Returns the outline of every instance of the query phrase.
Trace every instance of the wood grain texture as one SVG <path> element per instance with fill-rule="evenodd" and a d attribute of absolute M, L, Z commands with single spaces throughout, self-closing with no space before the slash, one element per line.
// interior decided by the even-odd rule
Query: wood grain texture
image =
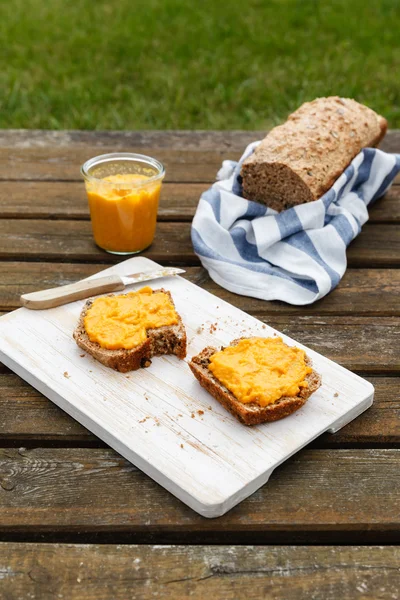
<path fill-rule="evenodd" d="M 227 600 L 245 598 L 249 600 L 295 598 L 299 600 L 365 600 L 369 598 L 394 600 L 400 587 L 400 572 L 398 568 L 400 553 L 399 547 L 340 546 L 335 548 L 328 546 L 220 546 L 76 545 L 54 544 L 24 544 L 2 543 L 0 547 L 0 564 L 6 566 L 1 572 L 1 585 L 5 600 L 15 600 L 67 598 L 71 600 L 124 600 L 131 598 L 138 600 L 157 598 L 161 600 L 182 600 L 189 597 L 195 600 L 203 600 L 208 597 Z"/>
<path fill-rule="evenodd" d="M 99 153 L 99 148 L 89 144 L 84 146 L 40 146 L 33 148 L 5 148 L 0 145 L 0 180 L 57 181 L 82 181 L 80 170 L 81 165 L 89 159 L 99 154 L 118 151 L 115 146 L 102 147 Z M 198 183 L 214 181 L 217 172 L 221 166 L 224 159 L 231 159 L 236 160 L 240 158 L 241 152 L 230 150 L 184 150 L 162 149 L 155 146 L 140 149 L 140 153 L 156 158 L 163 164 L 166 172 L 165 182 L 189 182 Z M 127 146 L 117 148 L 119 152 L 137 152 L 140 148 Z"/>
<path fill-rule="evenodd" d="M 90 223 L 85 221 L 0 219 L 0 259 L 15 260 L 51 260 L 115 263 L 119 258 L 98 248 L 94 243 Z M 367 224 L 357 239 L 353 241 L 347 251 L 348 263 L 350 267 L 400 267 L 400 228 L 395 225 Z M 148 250 L 140 254 L 162 264 L 189 265 L 196 265 L 200 262 L 193 250 L 190 237 L 190 223 L 168 222 L 158 224 L 155 240 Z"/>
<path fill-rule="evenodd" d="M 30 258 L 36 260 L 64 260 L 117 262 L 121 258 L 107 253 L 96 246 L 93 240 L 90 222 L 78 221 L 17 220 L 2 219 L 0 223 L 0 259 L 14 259 L 19 257 Z M 159 223 L 154 243 L 143 255 L 168 263 L 184 264 L 188 263 L 199 262 L 192 249 L 190 239 L 190 225 L 185 223 Z"/>
<path fill-rule="evenodd" d="M 398 300 L 400 293 L 400 269 L 348 269 L 338 287 L 330 294 L 318 302 L 310 306 L 298 307 L 277 301 L 269 302 L 234 294 L 215 284 L 202 267 L 186 267 L 184 277 L 222 299 L 251 314 L 255 313 L 269 315 L 277 314 L 282 315 L 292 314 L 297 315 L 315 314 L 322 315 L 396 316 L 400 316 L 400 304 Z M 73 283 L 105 269 L 103 264 L 20 262 L 0 262 L 0 310 L 10 310 L 20 307 L 19 298 L 21 294 Z"/>
<path fill-rule="evenodd" d="M 0 131 L 0 146 L 5 147 L 22 149 L 50 147 L 84 148 L 88 146 L 94 146 L 99 153 L 104 153 L 103 148 L 113 147 L 113 151 L 122 151 L 122 148 L 136 148 L 142 152 L 146 148 L 152 147 L 162 149 L 204 151 L 211 150 L 232 149 L 238 151 L 255 139 L 261 139 L 267 132 L 259 131 L 249 131 L 175 130 L 110 131 L 63 130 L 65 131 L 11 129 Z M 398 139 L 395 129 L 388 133 L 388 137 Z M 396 145 L 400 147 L 400 142 Z"/>
<path fill-rule="evenodd" d="M 90 216 L 86 194 L 83 182 L 54 182 L 14 181 L 10 182 L 0 181 L 0 218 L 38 218 L 81 219 L 88 220 Z M 201 194 L 210 184 L 183 183 L 164 183 L 162 187 L 158 215 L 158 220 L 162 221 L 166 220 L 185 221 L 191 220 Z M 393 202 L 390 198 L 384 202 L 392 207 Z M 387 208 L 394 221 L 396 216 Z"/>
<path fill-rule="evenodd" d="M 0 424 L 0 444 L 21 445 L 66 445 L 105 447 L 104 443 L 15 374 L 0 374 L 0 413 L 2 417 Z M 331 447 L 336 448 L 348 445 L 389 445 L 400 444 L 400 398 L 398 393 L 400 378 L 376 377 L 368 377 L 367 379 L 375 386 L 375 398 L 373 406 L 352 422 L 335 434 L 325 434 L 315 441 L 314 447 Z"/>
<path fill-rule="evenodd" d="M 82 219 L 89 220 L 89 210 L 83 182 L 0 181 L 0 218 Z M 193 218 L 201 193 L 210 187 L 208 183 L 164 183 L 162 187 L 158 216 L 158 221 L 189 221 Z M 400 186 L 392 186 L 388 193 L 370 208 L 370 223 L 395 222 L 400 222 Z"/>
<path fill-rule="evenodd" d="M 329 534 L 332 543 L 339 541 L 333 534 L 360 536 L 367 544 L 373 534 L 374 543 L 400 539 L 400 517 L 398 509 L 400 498 L 399 450 L 303 450 L 277 468 L 266 485 L 222 517 L 211 520 L 199 516 L 114 452 L 107 449 L 7 449 L 0 450 L 0 499 L 1 509 L 0 536 L 23 533 L 32 537 L 42 534 L 112 533 L 130 535 L 130 540 L 167 539 L 185 541 L 231 543 L 232 539 L 246 543 L 275 543 L 282 538 L 294 542 L 302 536 L 310 543 Z"/>
<path fill-rule="evenodd" d="M 20 451 L 7 449 L 0 471 L 0 506 L 6 505 L 6 532 L 1 535 L 25 538 L 52 534 L 84 539 L 94 514 L 93 526 L 86 538 L 94 539 L 97 531 L 110 532 L 110 539 L 172 539 L 181 541 L 292 542 L 296 540 L 335 543 L 339 540 L 377 543 L 398 538 L 398 455 L 378 450 L 307 450 L 278 469 L 266 487 L 219 521 L 204 521 L 114 453 L 104 449 L 91 450 L 55 449 Z M 86 251 L 92 238 L 68 225 L 72 219 L 88 220 L 86 198 L 78 170 L 81 158 L 113 150 L 135 150 L 167 157 L 170 180 L 182 183 L 164 183 L 159 215 L 161 221 L 189 221 L 202 189 L 208 188 L 222 159 L 238 157 L 248 142 L 262 137 L 263 132 L 76 132 L 0 131 L 3 165 L 0 171 L 0 213 L 0 256 L 7 261 L 0 263 L 0 310 L 14 309 L 19 293 L 73 281 L 97 272 L 110 257 L 96 250 Z M 349 269 L 338 289 L 316 305 L 300 309 L 279 303 L 265 303 L 231 294 L 215 285 L 200 267 L 189 267 L 188 278 L 244 310 L 258 316 L 345 365 L 365 373 L 398 374 L 400 369 L 398 320 L 399 312 L 399 271 L 385 267 L 399 267 L 399 240 L 393 227 L 380 225 L 372 236 L 369 224 L 349 251 L 349 264 L 360 268 Z M 261 575 L 250 573 L 242 595 L 256 598 L 278 589 L 276 597 L 313 597 L 315 575 L 323 587 L 323 597 L 375 597 L 390 598 L 385 577 L 396 574 L 387 558 L 384 565 L 374 562 L 380 548 L 371 549 L 359 562 L 335 553 L 328 568 L 314 570 L 324 551 L 320 546 L 308 562 L 309 555 L 293 570 L 297 588 L 292 592 L 287 574 L 266 588 L 274 573 L 262 576 L 263 588 L 256 587 Z M 1 439 L 27 441 L 32 434 L 44 443 L 89 444 L 92 435 L 0 364 L 0 410 Z M 376 387 L 376 405 L 337 434 L 324 436 L 320 445 L 371 444 L 399 443 L 397 378 L 370 378 Z M 86 580 L 85 593 L 94 598 L 110 597 L 107 581 L 113 581 L 112 590 L 120 590 L 112 573 L 116 572 L 122 591 L 120 597 L 126 598 L 124 581 L 131 582 L 131 562 L 120 577 L 116 559 L 108 570 L 94 558 L 104 556 L 96 546 L 93 551 L 93 576 Z M 163 229 L 159 247 L 155 248 L 164 265 L 182 257 L 180 264 L 195 264 L 187 232 L 181 222 L 179 232 Z M 371 223 L 399 223 L 400 207 L 400 188 L 396 186 L 371 209 Z M 61 580 L 28 564 L 35 596 L 57 589 L 52 584 Z M 220 585 L 227 598 L 237 596 L 230 590 L 231 574 L 217 569 L 206 582 Z M 33 563 L 45 569 L 53 557 L 54 572 L 62 573 L 53 544 L 46 555 Z M 400 132 L 389 131 L 381 147 L 391 152 L 400 150 Z M 46 228 L 22 226 L 24 219 L 61 219 L 63 234 L 56 223 L 48 222 Z M 83 585 L 72 585 L 75 573 L 66 567 L 66 587 L 80 599 Z M 238 562 L 253 565 L 258 555 L 265 570 L 265 555 L 249 550 L 249 558 L 238 556 Z M 295 559 L 291 553 L 275 558 L 279 566 Z M 174 599 L 195 588 L 171 588 Z M 183 564 L 185 552 L 169 566 L 169 571 Z M 278 508 L 277 521 L 268 509 L 271 499 Z M 164 252 L 170 238 L 175 257 Z M 97 588 L 93 579 L 104 571 L 105 576 Z M 64 261 L 12 263 L 13 256 L 17 260 Z M 154 571 L 162 563 L 159 553 L 154 557 Z M 78 509 L 78 524 L 74 524 L 75 497 Z M 10 170 L 7 156 L 14 156 L 15 164 Z M 46 526 L 55 506 L 55 521 Z M 15 502 L 16 487 L 24 501 Z M 218 597 L 218 587 L 205 590 Z M 6 572 L 0 569 L 0 590 Z M 235 587 L 245 574 L 233 577 Z M 357 576 L 353 583 L 353 566 L 357 563 Z M 1 253 L 11 243 L 12 253 Z M 58 181 L 61 172 L 69 181 Z M 197 161 L 208 155 L 198 168 Z M 166 520 L 158 522 L 165 510 Z M 22 181 L 7 181 L 15 176 Z"/>
<path fill-rule="evenodd" d="M 370 223 L 400 221 L 400 185 L 393 185 L 387 193 L 382 198 L 375 202 L 369 210 L 370 218 Z"/>
<path fill-rule="evenodd" d="M 98 154 L 119 151 L 138 152 L 153 156 L 162 162 L 166 168 L 166 181 L 175 182 L 210 182 L 215 180 L 215 175 L 224 159 L 238 159 L 244 150 L 248 142 L 264 137 L 263 132 L 115 132 L 10 132 L 0 135 L 0 180 L 18 180 L 51 181 L 63 180 L 80 181 L 79 166 L 88 159 Z M 399 132 L 389 132 L 380 147 L 388 151 L 399 151 Z"/>
<path fill-rule="evenodd" d="M 247 144 L 257 139 L 261 139 L 268 133 L 263 130 L 256 131 L 236 130 L 223 131 L 203 130 L 167 130 L 159 131 L 155 130 L 129 131 L 100 131 L 66 130 L 62 131 L 40 130 L 9 129 L 0 131 L 0 146 L 20 149 L 50 147 L 79 147 L 94 146 L 103 152 L 102 148 L 113 147 L 113 151 L 121 151 L 123 147 L 142 149 L 150 147 L 178 150 L 211 150 L 230 149 L 240 151 Z M 389 130 L 380 145 L 381 149 L 390 152 L 400 152 L 400 130 Z"/>

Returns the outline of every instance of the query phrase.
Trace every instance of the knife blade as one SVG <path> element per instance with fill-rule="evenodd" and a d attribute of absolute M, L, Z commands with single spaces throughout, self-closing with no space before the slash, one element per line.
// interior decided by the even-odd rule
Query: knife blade
<path fill-rule="evenodd" d="M 167 267 L 157 270 L 149 272 L 142 272 L 131 274 L 127 276 L 120 276 L 125 286 L 144 281 L 180 274 L 185 272 L 185 270 L 177 268 L 170 267 Z"/>
<path fill-rule="evenodd" d="M 125 289 L 125 287 L 133 284 L 160 278 L 177 275 L 186 272 L 182 269 L 170 267 L 166 267 L 152 271 L 135 273 L 127 276 L 111 275 L 82 280 L 74 283 L 49 289 L 21 295 L 20 299 L 22 306 L 30 309 L 37 310 L 52 308 L 96 295 L 108 293 Z"/>

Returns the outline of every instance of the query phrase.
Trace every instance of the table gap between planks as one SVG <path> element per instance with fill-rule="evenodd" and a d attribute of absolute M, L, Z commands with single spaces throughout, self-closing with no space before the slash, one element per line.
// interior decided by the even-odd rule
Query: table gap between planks
<path fill-rule="evenodd" d="M 313 306 L 298 308 L 277 302 L 268 303 L 232 294 L 215 285 L 201 267 L 190 243 L 190 223 L 200 195 L 212 182 L 223 159 L 237 159 L 248 142 L 263 137 L 263 132 L 57 132 L 0 130 L 0 314 L 18 308 L 21 293 L 69 283 L 97 272 L 119 258 L 102 252 L 93 243 L 84 188 L 78 167 L 93 155 L 116 151 L 131 151 L 154 155 L 166 165 L 167 176 L 162 192 L 156 241 L 143 255 L 167 265 L 185 265 L 187 278 L 370 380 L 376 388 L 375 406 L 335 435 L 326 434 L 277 469 L 266 486 L 221 518 L 210 521 L 199 516 L 135 468 L 5 367 L 0 365 L 0 540 L 0 589 L 6 598 L 52 598 L 67 593 L 68 598 L 125 598 L 134 588 L 136 598 L 146 598 L 157 592 L 159 598 L 203 598 L 210 593 L 222 598 L 310 598 L 316 589 L 322 598 L 391 598 L 399 588 L 398 551 L 393 545 L 400 541 L 399 441 L 400 309 L 400 179 L 370 211 L 370 220 L 348 251 L 349 269 L 336 291 Z M 400 132 L 390 130 L 381 148 L 400 153 Z"/>

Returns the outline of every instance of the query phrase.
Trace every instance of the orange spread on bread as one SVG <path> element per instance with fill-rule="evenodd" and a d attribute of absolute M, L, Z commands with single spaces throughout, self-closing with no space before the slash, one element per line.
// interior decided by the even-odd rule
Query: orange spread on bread
<path fill-rule="evenodd" d="M 150 287 L 146 286 L 136 292 L 113 296 L 105 296 L 95 299 L 84 317 L 84 324 L 86 332 L 91 342 L 96 342 L 103 348 L 112 350 L 121 349 L 129 350 L 143 343 L 147 337 L 147 329 L 178 324 L 178 316 L 168 295 L 163 292 L 154 292 Z"/>
<path fill-rule="evenodd" d="M 253 338 L 240 340 L 237 345 L 227 347 L 211 356 L 208 368 L 216 378 L 234 395 L 236 399 L 245 404 L 255 403 L 262 407 L 273 403 L 285 396 L 297 396 L 302 387 L 308 387 L 306 376 L 313 371 L 305 362 L 305 352 L 297 347 L 290 347 L 282 341 L 280 337 L 272 338 Z"/>
<path fill-rule="evenodd" d="M 157 211 L 161 185 L 160 180 L 149 184 L 145 184 L 149 178 L 145 175 L 128 173 L 111 175 L 87 184 L 87 191 L 94 237 L 97 244 L 101 247 L 111 251 L 120 252 L 134 252 L 142 250 L 151 244 L 153 240 L 156 226 Z"/>

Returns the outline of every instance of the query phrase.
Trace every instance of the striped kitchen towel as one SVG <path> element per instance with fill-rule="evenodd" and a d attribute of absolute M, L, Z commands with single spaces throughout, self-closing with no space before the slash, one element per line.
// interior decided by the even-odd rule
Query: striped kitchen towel
<path fill-rule="evenodd" d="M 362 225 L 368 220 L 368 206 L 387 191 L 400 169 L 400 155 L 390 154 L 368 147 L 358 154 L 328 192 L 316 201 L 296 206 L 279 213 L 261 204 L 242 198 L 240 172 L 242 161 L 252 153 L 259 142 L 254 142 L 247 147 L 239 162 L 225 161 L 217 176 L 218 181 L 201 196 L 192 225 L 192 242 L 196 253 L 214 281 L 223 287 L 238 294 L 268 300 L 281 300 L 294 305 L 310 304 L 323 297 L 336 287 L 346 270 L 346 247 L 360 233 Z"/>

